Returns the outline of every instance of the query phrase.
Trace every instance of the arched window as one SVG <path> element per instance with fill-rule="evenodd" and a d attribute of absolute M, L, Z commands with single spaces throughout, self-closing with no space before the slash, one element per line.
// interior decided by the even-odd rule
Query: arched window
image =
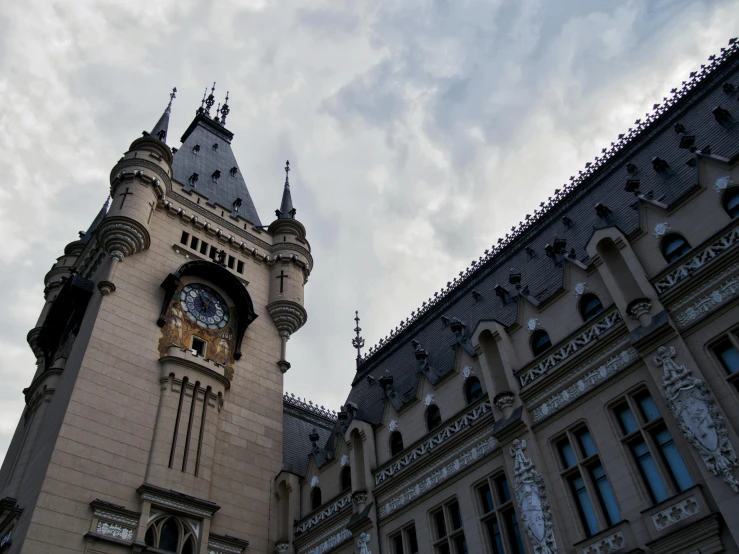
<path fill-rule="evenodd" d="M 739 187 L 735 186 L 727 189 L 723 194 L 722 199 L 722 206 L 729 216 L 733 219 L 739 217 Z"/>
<path fill-rule="evenodd" d="M 469 377 L 465 384 L 465 395 L 467 403 L 470 404 L 476 401 L 481 398 L 484 394 L 479 380 L 475 377 Z"/>
<path fill-rule="evenodd" d="M 351 478 L 351 470 L 349 466 L 344 466 L 341 471 L 340 478 L 341 492 L 351 490 L 352 485 Z"/>
<path fill-rule="evenodd" d="M 321 492 L 320 487 L 314 487 L 311 493 L 311 510 L 315 510 L 320 507 L 322 503 L 321 496 Z"/>
<path fill-rule="evenodd" d="M 532 333 L 531 340 L 531 345 L 532 351 L 535 357 L 539 355 L 548 349 L 552 346 L 549 336 L 546 331 L 539 329 Z"/>
<path fill-rule="evenodd" d="M 403 441 L 401 433 L 398 431 L 393 431 L 390 436 L 390 446 L 391 456 L 394 456 L 400 453 L 403 449 Z"/>
<path fill-rule="evenodd" d="M 426 421 L 428 430 L 430 431 L 439 426 L 442 422 L 441 414 L 439 409 L 436 405 L 432 405 L 427 408 L 426 414 Z"/>
<path fill-rule="evenodd" d="M 586 293 L 581 298 L 579 304 L 579 312 L 584 321 L 588 321 L 604 310 L 602 303 L 596 295 L 592 293 Z"/>
<path fill-rule="evenodd" d="M 178 518 L 170 516 L 164 516 L 154 521 L 149 527 L 145 535 L 145 541 L 146 545 L 166 551 L 181 554 L 194 554 L 196 537 L 194 532 L 190 526 Z"/>
<path fill-rule="evenodd" d="M 685 238 L 681 235 L 677 233 L 670 233 L 663 238 L 661 242 L 661 250 L 664 257 L 669 264 L 676 260 L 689 251 L 691 247 Z"/>

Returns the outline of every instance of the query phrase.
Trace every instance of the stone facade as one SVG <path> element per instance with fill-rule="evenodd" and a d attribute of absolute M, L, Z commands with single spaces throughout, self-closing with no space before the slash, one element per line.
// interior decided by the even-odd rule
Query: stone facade
<path fill-rule="evenodd" d="M 232 155 L 225 121 L 202 106 L 174 156 L 166 144 L 166 121 L 135 142 L 111 172 L 111 201 L 80 240 L 70 244 L 46 277 L 46 306 L 28 338 L 39 366 L 26 394 L 27 405 L 0 474 L 0 552 L 124 552 L 349 554 L 480 553 L 532 554 L 679 553 L 739 552 L 739 335 L 737 299 L 739 269 L 739 46 L 734 41 L 539 209 L 362 356 L 357 322 L 357 365 L 350 394 L 337 414 L 283 392 L 282 374 L 289 369 L 286 341 L 306 320 L 302 291 L 313 264 L 304 228 L 295 217 L 287 181 L 276 221 L 262 228 Z"/>

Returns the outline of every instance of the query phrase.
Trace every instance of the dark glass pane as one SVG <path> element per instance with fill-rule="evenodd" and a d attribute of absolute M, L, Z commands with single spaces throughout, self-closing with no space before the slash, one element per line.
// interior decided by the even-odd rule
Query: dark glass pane
<path fill-rule="evenodd" d="M 458 504 L 459 503 L 455 502 L 448 505 L 447 508 L 449 513 L 452 530 L 456 530 L 462 528 L 462 521 L 460 509 Z"/>
<path fill-rule="evenodd" d="M 184 231 L 183 230 L 180 241 L 181 243 L 182 244 L 187 245 L 188 239 L 190 234 Z"/>
<path fill-rule="evenodd" d="M 427 415 L 427 422 L 428 430 L 430 431 L 439 426 L 442 421 L 440 411 L 437 407 L 433 405 L 428 408 Z"/>
<path fill-rule="evenodd" d="M 512 545 L 512 552 L 515 554 L 525 554 L 525 550 L 518 522 L 514 510 L 509 510 L 505 515 L 508 532 Z"/>
<path fill-rule="evenodd" d="M 668 496 L 664 483 L 660 475 L 654 460 L 645 442 L 639 441 L 631 445 L 632 451 L 636 460 L 643 478 L 646 483 L 653 501 L 658 503 L 666 499 Z"/>
<path fill-rule="evenodd" d="M 451 549 L 448 543 L 446 542 L 436 548 L 436 552 L 439 554 L 451 554 Z"/>
<path fill-rule="evenodd" d="M 203 241 L 202 240 L 200 247 L 200 253 L 202 254 L 206 254 L 209 246 L 207 242 Z"/>
<path fill-rule="evenodd" d="M 615 410 L 617 416 L 622 430 L 624 434 L 628 434 L 638 429 L 638 425 L 630 408 L 625 403 L 618 406 Z"/>
<path fill-rule="evenodd" d="M 410 554 L 417 554 L 419 550 L 418 551 L 418 546 L 415 528 L 414 526 L 407 529 L 406 533 L 407 533 L 409 547 L 410 549 Z"/>
<path fill-rule="evenodd" d="M 392 539 L 393 547 L 394 554 L 404 554 L 402 535 L 397 535 Z"/>
<path fill-rule="evenodd" d="M 576 438 L 579 444 L 580 448 L 582 452 L 585 457 L 593 455 L 597 452 L 591 435 L 588 429 L 584 428 L 575 433 Z"/>
<path fill-rule="evenodd" d="M 656 431 L 654 436 L 660 447 L 664 458 L 671 472 L 672 476 L 680 491 L 683 491 L 691 487 L 693 483 L 686 466 L 669 432 L 666 428 Z"/>
<path fill-rule="evenodd" d="M 181 552 L 181 554 L 194 554 L 195 550 L 194 549 L 194 545 L 192 537 L 190 537 L 185 543 Z"/>
<path fill-rule="evenodd" d="M 436 532 L 436 537 L 441 538 L 445 537 L 447 533 L 446 530 L 446 526 L 443 513 L 441 509 L 433 514 L 433 518 Z"/>
<path fill-rule="evenodd" d="M 342 492 L 346 491 L 351 489 L 351 472 L 350 467 L 346 466 L 341 470 L 341 488 Z"/>
<path fill-rule="evenodd" d="M 577 460 L 571 445 L 567 438 L 557 443 L 557 445 L 563 465 L 566 468 L 570 467 L 576 464 Z"/>
<path fill-rule="evenodd" d="M 579 513 L 587 535 L 590 536 L 598 532 L 598 525 L 596 516 L 582 478 L 579 474 L 569 478 L 570 484 L 577 503 Z"/>
<path fill-rule="evenodd" d="M 402 452 L 403 448 L 403 442 L 401 433 L 398 431 L 394 431 L 391 435 L 390 441 L 391 451 L 391 455 L 394 456 Z"/>
<path fill-rule="evenodd" d="M 505 554 L 500 526 L 495 518 L 490 518 L 485 523 L 493 553 L 494 554 Z"/>
<path fill-rule="evenodd" d="M 733 190 L 730 194 L 725 201 L 725 207 L 726 211 L 731 218 L 736 218 L 739 214 L 739 190 Z"/>
<path fill-rule="evenodd" d="M 487 483 L 478 488 L 483 514 L 486 514 L 494 510 L 494 503 L 493 499 L 492 492 L 488 484 Z"/>
<path fill-rule="evenodd" d="M 729 340 L 725 340 L 715 346 L 714 349 L 715 354 L 717 355 L 726 371 L 731 374 L 734 373 L 739 372 L 739 353 Z M 739 194 L 737 198 L 739 202 Z"/>
<path fill-rule="evenodd" d="M 179 535 L 179 528 L 174 518 L 170 518 L 164 523 L 160 529 L 160 534 L 158 548 L 173 552 L 177 551 Z"/>
<path fill-rule="evenodd" d="M 620 516 L 617 504 L 610 485 L 603 468 L 601 464 L 599 463 L 590 467 L 591 475 L 596 487 L 600 503 L 606 516 L 606 519 L 609 525 L 614 525 L 620 521 Z"/>
<path fill-rule="evenodd" d="M 690 246 L 684 238 L 679 235 L 673 234 L 666 237 L 663 247 L 664 256 L 668 263 L 670 263 L 676 260 L 690 250 Z"/>
<path fill-rule="evenodd" d="M 473 377 L 469 377 L 465 386 L 467 403 L 470 404 L 480 399 L 483 395 L 483 391 L 480 383 L 478 379 Z"/>
<path fill-rule="evenodd" d="M 604 310 L 601 302 L 597 296 L 593 294 L 587 294 L 582 297 L 580 304 L 581 308 L 581 316 L 586 322 Z"/>
<path fill-rule="evenodd" d="M 532 349 L 534 356 L 537 356 L 552 346 L 550 339 L 548 335 L 545 331 L 541 330 L 536 330 L 532 336 Z"/>
<path fill-rule="evenodd" d="M 505 503 L 511 499 L 510 493 L 507 481 L 505 476 L 500 476 L 495 478 L 496 487 L 501 503 Z"/>
<path fill-rule="evenodd" d="M 154 528 L 152 525 L 147 531 L 145 535 L 145 541 L 146 545 L 151 546 L 156 546 L 155 543 L 155 537 Z"/>
<path fill-rule="evenodd" d="M 322 502 L 321 497 L 321 491 L 319 487 L 315 487 L 311 495 L 311 502 L 312 510 L 314 510 L 321 506 Z"/>
<path fill-rule="evenodd" d="M 643 391 L 635 397 L 639 405 L 640 411 L 645 421 L 649 422 L 660 417 L 661 415 L 652 397 L 647 391 Z"/>
<path fill-rule="evenodd" d="M 466 542 L 464 534 L 460 534 L 453 539 L 455 546 L 456 554 L 468 554 Z"/>

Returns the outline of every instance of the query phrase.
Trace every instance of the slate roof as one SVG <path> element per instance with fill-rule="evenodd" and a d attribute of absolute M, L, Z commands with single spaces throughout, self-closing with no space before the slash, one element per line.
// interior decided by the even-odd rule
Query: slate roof
<path fill-rule="evenodd" d="M 565 252 L 584 264 L 590 263 L 584 248 L 595 229 L 614 225 L 627 235 L 639 229 L 639 214 L 635 193 L 624 190 L 627 180 L 639 180 L 639 193 L 669 205 L 697 184 L 696 154 L 679 146 L 682 136 L 673 127 L 680 122 L 686 130 L 683 135 L 694 135 L 696 150 L 728 158 L 736 155 L 739 136 L 739 124 L 721 125 L 712 111 L 718 106 L 728 109 L 739 122 L 737 95 L 739 88 L 739 49 L 735 38 L 720 56 L 715 56 L 667 99 L 615 142 L 575 177 L 521 224 L 456 278 L 397 327 L 361 360 L 347 401 L 359 406 L 355 417 L 373 424 L 380 423 L 386 399 L 378 380 L 384 374 L 393 375 L 395 391 L 401 396 L 415 397 L 420 373 L 411 340 L 415 339 L 428 352 L 430 364 L 439 374 L 451 371 L 455 360 L 454 335 L 440 320 L 441 316 L 460 318 L 470 333 L 480 320 L 496 320 L 508 327 L 517 322 L 517 302 L 504 305 L 493 289 L 498 284 L 515 293 L 508 281 L 510 267 L 522 272 L 521 284 L 536 301 L 542 302 L 562 288 L 564 266 L 546 255 L 545 247 L 557 238 L 566 240 Z M 660 173 L 653 166 L 656 157 L 669 163 L 669 171 Z M 596 210 L 598 203 L 610 209 L 599 215 Z M 562 222 L 565 215 L 572 221 L 571 227 Z M 636 167 L 636 173 L 629 173 L 627 163 Z M 472 290 L 483 296 L 475 302 Z M 368 383 L 367 376 L 374 377 L 374 384 Z"/>
<path fill-rule="evenodd" d="M 234 135 L 219 122 L 213 119 L 206 113 L 199 110 L 194 119 L 182 137 L 182 146 L 174 153 L 173 168 L 174 179 L 183 184 L 186 191 L 193 191 L 205 197 L 210 204 L 216 204 L 235 216 L 243 218 L 255 226 L 262 226 L 261 222 L 231 147 L 231 141 Z M 196 173 L 197 180 L 190 179 Z"/>
<path fill-rule="evenodd" d="M 315 429 L 320 438 L 317 444 L 324 445 L 328 442 L 336 423 L 336 417 L 326 410 L 285 393 L 283 400 L 283 470 L 300 476 L 304 476 L 308 466 L 311 453 L 312 445 L 308 437 Z"/>
<path fill-rule="evenodd" d="M 104 204 L 87 230 L 87 231 L 79 233 L 80 241 L 87 243 L 94 235 L 96 230 L 100 223 L 106 215 L 109 207 L 110 199 L 109 195 Z"/>

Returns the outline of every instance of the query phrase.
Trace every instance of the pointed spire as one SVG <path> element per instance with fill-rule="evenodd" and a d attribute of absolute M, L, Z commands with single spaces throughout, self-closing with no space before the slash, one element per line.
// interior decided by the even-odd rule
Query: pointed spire
<path fill-rule="evenodd" d="M 289 181 L 289 173 L 290 169 L 288 160 L 285 167 L 286 176 L 282 200 L 280 209 L 275 212 L 278 219 L 295 218 L 296 210 L 293 206 L 291 196 Z"/>
<path fill-rule="evenodd" d="M 230 108 L 228 105 L 229 95 L 229 91 L 227 91 L 227 94 L 223 105 L 220 109 L 221 117 L 221 124 L 225 126 L 226 120 L 227 115 L 230 113 Z"/>
<path fill-rule="evenodd" d="M 202 99 L 200 109 L 196 110 L 196 114 L 201 114 L 205 113 L 205 105 L 207 93 L 207 85 L 204 90 L 204 94 Z"/>
<path fill-rule="evenodd" d="M 88 242 L 95 232 L 100 223 L 106 215 L 108 210 L 111 198 L 108 196 L 104 204 L 86 232 L 80 232 L 79 234 L 80 240 L 84 242 Z"/>
<path fill-rule="evenodd" d="M 206 106 L 205 111 L 208 116 L 210 116 L 210 110 L 215 102 L 214 94 L 215 86 L 216 82 L 214 82 L 211 91 L 210 95 L 204 100 L 205 106 Z"/>
<path fill-rule="evenodd" d="M 361 353 L 361 349 L 365 343 L 364 339 L 360 336 L 361 329 L 359 325 L 360 318 L 358 316 L 358 311 L 355 311 L 355 318 L 356 326 L 354 330 L 356 334 L 356 337 L 352 339 L 352 345 L 357 349 L 357 353 L 356 362 L 358 368 L 360 364 L 362 359 Z"/>
<path fill-rule="evenodd" d="M 169 119 L 171 111 L 172 102 L 176 95 L 177 90 L 175 86 L 171 93 L 169 102 L 161 117 L 154 127 L 150 134 L 151 137 L 156 138 L 165 143 L 168 129 Z"/>

